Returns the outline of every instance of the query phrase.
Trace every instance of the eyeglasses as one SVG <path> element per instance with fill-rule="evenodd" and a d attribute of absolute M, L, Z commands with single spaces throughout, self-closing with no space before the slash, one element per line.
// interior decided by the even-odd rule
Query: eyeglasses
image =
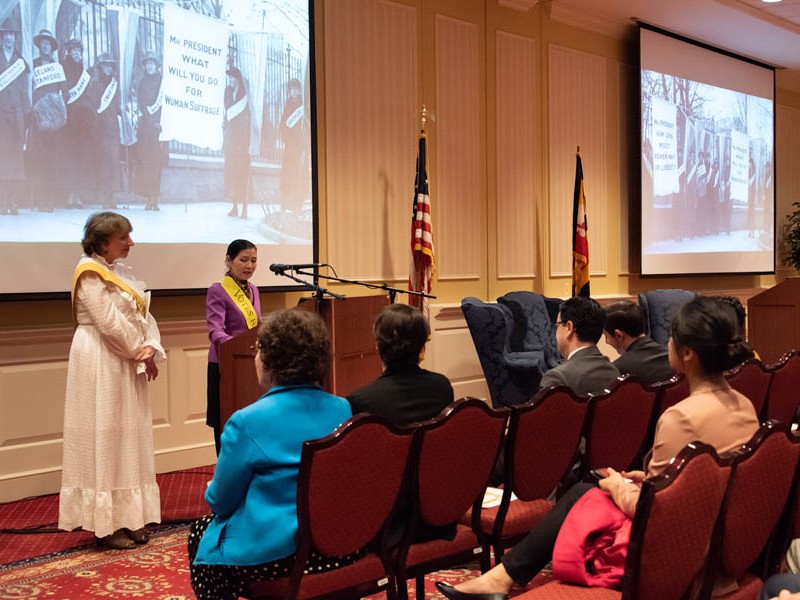
<path fill-rule="evenodd" d="M 569 321 L 556 321 L 555 326 L 556 324 L 556 328 L 558 325 L 562 325 L 566 326 L 568 322 Z"/>
<path fill-rule="evenodd" d="M 257 356 L 260 350 L 260 344 L 259 342 L 256 342 L 250 346 L 249 345 L 249 350 L 250 350 L 253 356 Z"/>

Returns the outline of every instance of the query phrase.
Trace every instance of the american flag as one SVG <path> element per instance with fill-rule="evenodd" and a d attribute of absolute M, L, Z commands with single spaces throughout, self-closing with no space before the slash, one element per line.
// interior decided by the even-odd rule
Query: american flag
<path fill-rule="evenodd" d="M 423 131 L 420 136 L 419 143 L 419 152 L 417 160 L 411 231 L 411 261 L 409 279 L 409 291 L 431 293 L 435 266 L 431 217 L 432 212 L 429 194 L 426 153 L 426 135 Z M 429 314 L 427 299 L 416 295 L 409 295 L 409 304 L 418 307 L 427 318 Z"/>

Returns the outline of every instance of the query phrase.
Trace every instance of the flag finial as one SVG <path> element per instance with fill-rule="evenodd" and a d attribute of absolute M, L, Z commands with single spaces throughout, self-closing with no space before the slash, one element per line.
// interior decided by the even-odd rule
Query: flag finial
<path fill-rule="evenodd" d="M 421 110 L 421 131 L 424 132 L 425 130 L 427 118 L 427 109 L 425 104 L 423 104 Z"/>
<path fill-rule="evenodd" d="M 580 146 L 578 144 L 577 148 L 577 151 L 576 151 L 579 155 L 580 151 Z"/>

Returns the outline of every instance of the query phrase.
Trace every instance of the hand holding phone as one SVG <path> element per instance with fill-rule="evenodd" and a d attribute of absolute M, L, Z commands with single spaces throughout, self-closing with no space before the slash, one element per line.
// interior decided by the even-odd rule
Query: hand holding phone
<path fill-rule="evenodd" d="M 608 471 L 604 467 L 600 469 L 590 469 L 589 473 L 592 478 L 598 481 L 607 477 L 608 477 Z"/>

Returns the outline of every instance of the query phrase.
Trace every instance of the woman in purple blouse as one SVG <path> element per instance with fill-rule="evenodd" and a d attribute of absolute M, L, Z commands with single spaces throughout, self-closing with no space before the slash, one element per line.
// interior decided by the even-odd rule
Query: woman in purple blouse
<path fill-rule="evenodd" d="M 206 316 L 210 342 L 207 377 L 207 425 L 213 428 L 217 455 L 219 455 L 221 430 L 220 423 L 220 381 L 218 352 L 220 344 L 236 336 L 256 327 L 261 320 L 261 308 L 258 288 L 249 281 L 257 268 L 257 250 L 255 245 L 248 240 L 238 239 L 230 243 L 227 249 L 225 260 L 227 272 L 220 282 L 216 282 L 208 289 L 206 299 Z"/>

